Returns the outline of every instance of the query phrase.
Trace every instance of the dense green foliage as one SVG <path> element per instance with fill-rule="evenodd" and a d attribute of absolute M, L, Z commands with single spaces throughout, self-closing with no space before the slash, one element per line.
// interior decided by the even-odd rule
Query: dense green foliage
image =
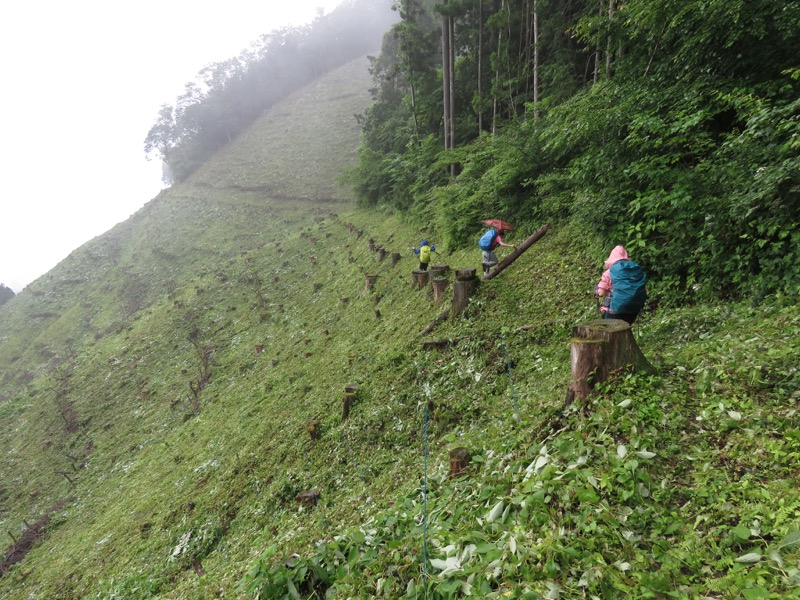
<path fill-rule="evenodd" d="M 788 598 L 800 596 L 800 438 L 798 434 L 800 323 L 798 295 L 677 306 L 652 305 L 636 324 L 637 343 L 657 370 L 653 376 L 621 374 L 580 403 L 563 400 L 570 377 L 571 328 L 596 316 L 591 291 L 615 231 L 646 259 L 661 254 L 677 263 L 649 267 L 654 296 L 698 284 L 697 273 L 731 268 L 730 288 L 792 289 L 791 271 L 734 267 L 748 257 L 724 252 L 725 232 L 754 207 L 754 242 L 777 260 L 780 240 L 791 239 L 792 195 L 794 104 L 786 98 L 704 92 L 612 76 L 579 93 L 582 69 L 566 68 L 604 22 L 585 19 L 557 53 L 576 87 L 535 118 L 524 118 L 528 103 L 502 102 L 505 125 L 442 154 L 435 130 L 403 143 L 403 135 L 434 126 L 434 86 L 416 80 L 419 103 L 408 104 L 402 68 L 383 55 L 372 66 L 395 70 L 396 106 L 381 91 L 370 109 L 366 58 L 340 68 L 274 107 L 181 183 L 162 193 L 129 220 L 85 245 L 0 308 L 0 528 L 15 538 L 0 564 L 0 596 L 9 599 L 263 598 L 310 599 L 591 598 Z M 486 213 L 515 219 L 514 242 L 549 220 L 549 232 L 497 278 L 481 283 L 465 312 L 438 325 L 436 346 L 422 346 L 420 332 L 450 305 L 411 285 L 412 249 L 423 237 L 437 246 L 438 260 L 455 268 L 479 266 L 473 236 Z M 355 209 L 334 174 L 357 157 L 356 112 L 364 113 L 364 139 L 393 143 L 385 206 Z M 717 200 L 701 225 L 708 257 L 699 256 L 690 232 L 657 238 L 647 219 L 693 224 L 695 192 L 739 188 L 739 206 Z M 701 111 L 701 96 L 748 113 L 745 127 L 711 135 L 720 113 Z M 404 58 L 434 53 L 422 12 Z M 448 451 L 461 447 L 472 456 L 467 472 L 449 478 Z M 741 166 L 761 148 L 763 185 L 756 185 Z M 686 196 L 673 186 L 667 201 L 653 187 L 680 172 Z M 673 50 L 672 30 L 658 22 L 658 47 Z M 343 390 L 356 384 L 359 392 L 345 419 L 342 408 Z M 697 158 L 684 164 L 656 160 L 680 150 Z M 768 35 L 791 35 L 773 14 Z M 394 114 L 397 136 L 373 117 Z M 638 230 L 624 221 L 628 213 L 644 215 Z M 688 98 L 697 100 L 697 114 L 676 107 Z M 523 78 L 505 78 L 503 89 L 521 89 Z M 388 154 L 362 145 L 379 165 Z M 316 502 L 301 505 L 297 496 L 311 490 Z M 460 166 L 455 180 L 444 175 L 452 162 Z M 630 107 L 652 106 L 651 120 Z M 666 96 L 678 103 L 665 108 L 655 100 Z M 661 67 L 647 60 L 648 79 Z M 762 191 L 774 199 L 766 212 Z M 400 11 L 423 8 L 404 1 Z M 791 269 L 792 252 L 779 257 Z M 715 34 L 736 36 L 732 26 Z"/>
<path fill-rule="evenodd" d="M 474 243 L 476 218 L 498 216 L 517 221 L 562 221 L 573 217 L 611 244 L 625 243 L 659 280 L 657 293 L 663 302 L 698 297 L 738 297 L 746 294 L 758 300 L 770 293 L 797 293 L 800 279 L 800 112 L 798 74 L 800 50 L 800 5 L 762 0 L 630 1 L 621 5 L 556 1 L 448 2 L 447 13 L 456 15 L 456 149 L 442 150 L 441 60 L 437 52 L 439 22 L 413 0 L 407 0 L 419 10 L 402 13 L 404 21 L 393 28 L 373 69 L 379 86 L 376 102 L 365 115 L 365 138 L 351 179 L 363 206 L 388 204 L 420 219 L 434 213 L 437 228 L 454 248 Z M 539 101 L 532 103 L 532 13 L 539 22 Z M 402 50 L 413 30 L 415 40 L 427 40 L 427 51 L 410 54 Z M 448 177 L 446 166 L 455 163 L 459 174 Z M 480 46 L 474 33 L 482 26 L 485 31 Z M 415 115 L 411 88 L 417 88 Z M 480 96 L 476 78 L 484 79 Z M 485 55 L 479 72 L 480 49 Z"/>
<path fill-rule="evenodd" d="M 389 0 L 346 0 L 329 14 L 318 16 L 311 24 L 300 27 L 289 27 L 266 34 L 238 56 L 222 62 L 209 65 L 199 72 L 197 81 L 189 82 L 174 106 L 164 104 L 144 143 L 146 155 L 155 155 L 165 163 L 169 180 L 182 181 L 217 151 L 241 133 L 269 107 L 323 74 L 378 48 L 383 34 L 395 18 L 390 9 Z"/>

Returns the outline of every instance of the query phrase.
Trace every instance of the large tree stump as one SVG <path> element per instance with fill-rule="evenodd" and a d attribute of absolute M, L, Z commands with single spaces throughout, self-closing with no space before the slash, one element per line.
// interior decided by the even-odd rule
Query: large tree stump
<path fill-rule="evenodd" d="M 568 397 L 587 398 L 596 384 L 606 381 L 616 375 L 625 371 L 651 373 L 655 371 L 640 350 L 632 334 L 630 326 L 627 322 L 616 319 L 604 319 L 590 322 L 574 327 L 571 348 L 571 360 L 572 380 L 568 392 Z"/>
<path fill-rule="evenodd" d="M 429 275 L 428 271 L 418 270 L 413 270 L 412 275 L 413 285 L 415 289 L 422 289 L 427 286 L 429 279 Z"/>
<path fill-rule="evenodd" d="M 455 316 L 460 314 L 465 310 L 469 303 L 471 297 L 476 290 L 479 284 L 479 280 L 476 276 L 476 269 L 459 269 L 456 273 L 456 278 L 453 289 L 453 302 L 451 310 L 451 316 Z"/>

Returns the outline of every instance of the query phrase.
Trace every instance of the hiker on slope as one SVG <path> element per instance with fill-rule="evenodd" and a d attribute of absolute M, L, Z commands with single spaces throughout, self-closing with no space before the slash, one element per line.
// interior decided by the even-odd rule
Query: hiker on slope
<path fill-rule="evenodd" d="M 430 246 L 427 240 L 421 240 L 420 247 L 413 250 L 414 254 L 419 255 L 419 270 L 427 271 L 431 258 L 432 253 L 435 253 L 435 246 Z"/>
<path fill-rule="evenodd" d="M 631 324 L 635 321 L 647 298 L 646 285 L 646 275 L 641 266 L 630 260 L 626 250 L 622 245 L 615 246 L 604 263 L 605 269 L 595 289 L 597 296 L 601 298 L 605 297 L 600 309 L 603 318 L 621 319 Z"/>
<path fill-rule="evenodd" d="M 499 261 L 494 251 L 497 246 L 516 249 L 516 246 L 502 242 L 502 236 L 507 230 L 502 228 L 496 229 L 491 227 L 480 239 L 478 245 L 482 252 L 482 263 L 484 276 L 488 274 L 492 266 L 497 265 Z"/>

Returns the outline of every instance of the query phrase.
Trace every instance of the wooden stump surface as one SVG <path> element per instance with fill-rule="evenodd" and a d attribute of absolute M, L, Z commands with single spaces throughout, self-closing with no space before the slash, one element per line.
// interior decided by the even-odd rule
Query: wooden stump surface
<path fill-rule="evenodd" d="M 605 381 L 615 375 L 625 371 L 652 373 L 654 370 L 640 350 L 634 338 L 629 323 L 615 319 L 604 319 L 590 322 L 574 327 L 571 348 L 571 360 L 572 382 L 569 389 L 577 398 L 586 398 L 597 384 Z"/>

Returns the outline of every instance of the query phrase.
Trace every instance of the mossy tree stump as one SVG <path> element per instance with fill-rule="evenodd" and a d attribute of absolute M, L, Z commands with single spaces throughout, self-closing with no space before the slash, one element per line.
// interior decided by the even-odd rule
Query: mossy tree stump
<path fill-rule="evenodd" d="M 654 373 L 655 369 L 649 363 L 639 348 L 632 334 L 630 326 L 627 322 L 616 319 L 604 319 L 590 322 L 574 327 L 571 348 L 571 363 L 572 381 L 568 390 L 568 397 L 587 398 L 597 384 L 605 381 L 625 371 L 647 373 Z"/>

